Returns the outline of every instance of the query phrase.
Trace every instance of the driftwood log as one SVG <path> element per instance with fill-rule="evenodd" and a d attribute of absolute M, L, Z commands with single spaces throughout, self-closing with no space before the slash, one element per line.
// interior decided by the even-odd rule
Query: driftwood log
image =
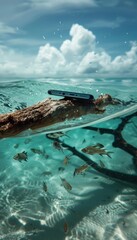
<path fill-rule="evenodd" d="M 80 101 L 73 99 L 66 99 L 54 100 L 50 98 L 36 104 L 32 106 L 19 110 L 12 112 L 13 113 L 0 114 L 0 138 L 11 137 L 16 135 L 27 129 L 32 129 L 32 130 L 52 125 L 56 123 L 65 121 L 67 119 L 77 118 L 83 115 L 94 113 L 92 114 L 100 114 L 104 112 L 106 110 L 102 108 L 109 104 L 117 104 L 118 102 L 113 100 L 110 95 L 106 94 L 105 95 L 101 95 L 98 99 L 90 101 L 91 102 L 84 101 Z"/>

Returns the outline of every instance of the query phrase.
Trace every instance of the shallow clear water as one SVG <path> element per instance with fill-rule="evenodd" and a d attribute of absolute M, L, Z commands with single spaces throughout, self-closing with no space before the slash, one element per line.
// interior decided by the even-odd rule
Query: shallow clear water
<path fill-rule="evenodd" d="M 91 93 L 97 98 L 100 94 L 108 93 L 114 97 L 122 100 L 126 104 L 113 107 L 108 106 L 105 113 L 101 115 L 90 115 L 75 119 L 33 132 L 29 130 L 15 137 L 0 140 L 0 221 L 0 239 L 7 240 L 46 240 L 64 239 L 69 240 L 87 240 L 91 239 L 98 240 L 128 239 L 132 240 L 137 239 L 136 223 L 137 219 L 137 130 L 137 83 L 136 79 L 124 80 L 108 80 L 78 79 L 45 79 L 36 81 L 31 80 L 22 80 L 15 82 L 0 83 L 0 113 L 6 113 L 32 105 L 49 97 L 47 93 L 47 89 L 62 89 L 82 92 L 87 93 Z M 104 145 L 106 155 L 94 154 L 90 155 L 80 151 L 87 146 L 93 146 L 99 143 Z M 13 156 L 24 151 L 27 153 L 27 161 L 20 162 L 15 160 Z M 85 164 L 90 165 L 83 174 L 74 174 L 75 169 Z M 49 133 L 57 132 L 62 130 L 62 135 L 57 139 L 49 138 Z M 61 178 L 65 179 L 72 187 L 72 190 L 67 190 L 62 183 Z M 61 149 L 56 148 L 55 140 L 61 148 Z M 32 149 L 36 149 L 35 153 Z"/>

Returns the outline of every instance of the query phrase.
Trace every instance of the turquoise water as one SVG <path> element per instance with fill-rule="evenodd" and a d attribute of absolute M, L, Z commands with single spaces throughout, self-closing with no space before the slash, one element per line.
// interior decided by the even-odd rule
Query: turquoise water
<path fill-rule="evenodd" d="M 48 89 L 60 89 L 91 93 L 97 98 L 101 94 L 108 93 L 113 97 L 122 100 L 123 104 L 116 106 L 108 106 L 105 113 L 100 115 L 91 114 L 77 119 L 68 120 L 62 123 L 35 131 L 28 130 L 12 138 L 5 138 L 0 140 L 0 222 L 0 239 L 5 240 L 53 240 L 57 239 L 74 240 L 109 240 L 137 239 L 136 223 L 137 219 L 137 127 L 137 79 L 100 80 L 88 79 L 57 79 L 23 80 L 12 82 L 0 82 L 0 113 L 5 113 L 14 111 L 32 105 L 49 97 L 47 93 Z M 95 146 L 98 144 L 102 145 L 108 155 L 99 155 L 98 153 L 91 155 L 85 153 L 81 150 L 89 146 Z M 16 154 L 24 152 L 27 154 L 27 161 L 18 161 L 14 159 Z M 74 174 L 75 170 L 85 164 L 89 166 L 83 174 Z M 66 189 L 64 182 L 60 179 L 65 179 L 72 189 Z M 58 131 L 60 136 L 54 140 L 51 136 Z"/>

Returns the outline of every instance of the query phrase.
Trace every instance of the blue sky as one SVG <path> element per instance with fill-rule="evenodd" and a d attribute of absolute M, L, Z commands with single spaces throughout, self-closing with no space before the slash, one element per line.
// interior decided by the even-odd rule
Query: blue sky
<path fill-rule="evenodd" d="M 9 0 L 0 0 L 0 51 L 1 55 L 0 64 L 0 77 L 28 77 L 69 76 L 110 77 L 114 76 L 123 77 L 136 77 L 137 70 L 137 1 L 135 0 L 72 0 Z"/>

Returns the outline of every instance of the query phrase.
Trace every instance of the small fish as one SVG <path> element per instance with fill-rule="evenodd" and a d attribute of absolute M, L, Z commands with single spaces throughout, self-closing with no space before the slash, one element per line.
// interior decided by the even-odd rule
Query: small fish
<path fill-rule="evenodd" d="M 66 169 L 64 167 L 60 167 L 59 166 L 58 171 L 62 171 L 62 172 Z"/>
<path fill-rule="evenodd" d="M 109 214 L 109 210 L 107 208 L 106 210 L 106 214 Z"/>
<path fill-rule="evenodd" d="M 43 183 L 43 189 L 46 193 L 48 189 L 47 186 L 47 185 L 44 181 Z"/>
<path fill-rule="evenodd" d="M 82 149 L 81 151 L 87 154 L 93 155 L 94 154 L 98 154 L 102 156 L 102 155 L 106 155 L 111 158 L 111 156 L 109 154 L 113 152 L 107 152 L 103 147 L 99 147 L 95 145 L 96 146 L 89 146 Z"/>
<path fill-rule="evenodd" d="M 14 143 L 14 148 L 18 148 L 19 146 L 19 144 L 17 142 L 15 145 Z"/>
<path fill-rule="evenodd" d="M 81 174 L 89 168 L 89 165 L 85 164 L 77 168 L 75 168 L 73 175 L 75 176 L 77 174 Z"/>
<path fill-rule="evenodd" d="M 61 144 L 57 141 L 54 141 L 53 143 L 53 147 L 58 150 L 60 151 L 61 149 L 63 151 Z"/>
<path fill-rule="evenodd" d="M 73 155 L 68 155 L 67 157 L 66 155 L 63 161 L 63 164 L 66 165 L 69 163 L 70 157 Z"/>
<path fill-rule="evenodd" d="M 58 132 L 46 134 L 47 137 L 51 139 L 58 139 L 58 138 L 63 136 L 67 136 L 70 137 L 64 133 L 60 131 L 61 132 Z"/>
<path fill-rule="evenodd" d="M 66 179 L 60 177 L 60 178 L 62 182 L 63 187 L 67 190 L 67 191 L 72 190 L 72 186 L 66 181 Z"/>
<path fill-rule="evenodd" d="M 12 108 L 12 105 L 8 103 L 3 103 L 4 106 L 10 108 Z"/>
<path fill-rule="evenodd" d="M 66 165 L 68 164 L 69 160 L 70 159 L 66 156 L 63 161 L 63 164 Z"/>
<path fill-rule="evenodd" d="M 82 143 L 83 145 L 86 141 L 87 140 L 83 139 Z"/>
<path fill-rule="evenodd" d="M 28 155 L 27 157 L 27 152 L 23 151 L 24 152 L 18 153 L 12 158 L 15 160 L 19 161 L 19 162 L 23 161 L 27 161 Z"/>
<path fill-rule="evenodd" d="M 68 231 L 68 225 L 65 221 L 63 228 L 64 228 L 64 232 L 67 233 Z"/>
<path fill-rule="evenodd" d="M 36 154 L 40 154 L 38 155 L 43 154 L 43 151 L 39 149 L 33 148 L 31 148 L 31 151 Z"/>

